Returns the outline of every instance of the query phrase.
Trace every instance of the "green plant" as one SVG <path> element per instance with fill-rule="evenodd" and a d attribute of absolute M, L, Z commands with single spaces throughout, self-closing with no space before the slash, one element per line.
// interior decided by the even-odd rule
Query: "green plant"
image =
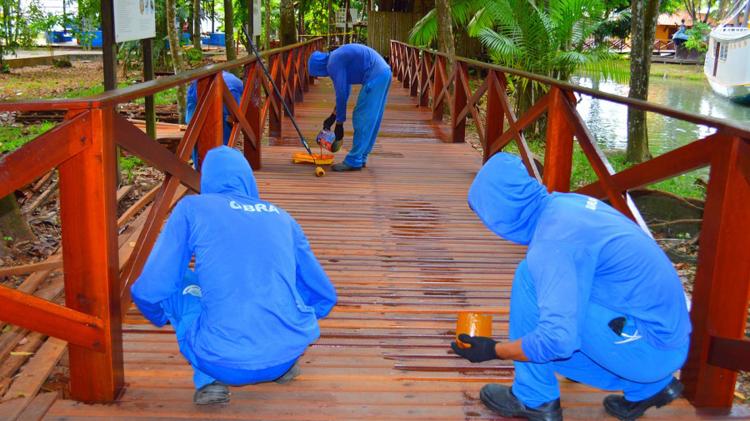
<path fill-rule="evenodd" d="M 701 22 L 695 22 L 694 26 L 686 31 L 688 38 L 684 45 L 688 49 L 697 51 L 702 53 L 707 51 L 707 38 L 711 29 L 708 24 Z"/>
<path fill-rule="evenodd" d="M 144 162 L 139 158 L 135 156 L 121 156 L 119 159 L 120 168 L 121 172 L 127 179 L 129 183 L 133 181 L 134 175 L 134 171 L 135 169 L 144 165 Z"/>
<path fill-rule="evenodd" d="M 51 129 L 55 126 L 55 122 L 42 122 L 42 123 L 21 127 L 16 127 L 0 126 L 0 154 L 13 151 L 17 149 L 40 135 Z"/>
<path fill-rule="evenodd" d="M 202 62 L 203 56 L 202 50 L 198 48 L 191 47 L 184 50 L 185 59 L 186 58 L 190 65 L 197 65 Z"/>

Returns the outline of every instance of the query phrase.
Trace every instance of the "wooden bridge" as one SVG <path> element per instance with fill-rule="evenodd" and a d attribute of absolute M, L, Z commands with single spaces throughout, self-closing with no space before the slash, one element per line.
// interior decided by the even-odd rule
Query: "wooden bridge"
<path fill-rule="evenodd" d="M 0 320 L 59 339 L 47 341 L 13 382 L 0 405 L 0 419 L 148 418 L 287 419 L 489 419 L 494 417 L 478 400 L 478 390 L 486 382 L 512 382 L 512 362 L 500 361 L 472 364 L 455 356 L 449 348 L 458 311 L 479 310 L 494 314 L 494 336 L 506 338 L 510 282 L 525 249 L 505 242 L 487 231 L 466 205 L 466 190 L 484 159 L 514 141 L 531 171 L 554 190 L 569 190 L 573 140 L 579 142 L 600 179 L 581 191 L 605 199 L 643 225 L 627 191 L 701 166 L 712 165 L 693 308 L 694 336 L 690 361 L 681 374 L 690 398 L 648 413 L 648 418 L 683 419 L 706 417 L 739 418 L 750 416 L 748 408 L 731 404 L 736 371 L 749 369 L 750 348 L 743 338 L 750 282 L 750 237 L 745 220 L 750 199 L 750 133 L 731 124 L 564 84 L 556 81 L 463 59 L 447 74 L 445 56 L 393 42 L 391 60 L 395 76 L 378 142 L 365 171 L 314 178 L 311 166 L 291 165 L 290 154 L 299 151 L 292 128 L 254 60 L 246 58 L 83 100 L 0 104 L 0 110 L 67 109 L 66 122 L 0 161 L 0 197 L 35 180 L 51 168 L 59 168 L 63 237 L 62 262 L 36 266 L 37 285 L 64 272 L 65 307 L 45 300 L 40 288 L 0 289 Z M 340 295 L 332 315 L 321 322 L 322 336 L 301 359 L 302 375 L 288 385 L 267 384 L 234 388 L 230 405 L 208 408 L 192 405 L 191 369 L 179 353 L 171 328 L 155 329 L 131 305 L 127 288 L 135 280 L 171 206 L 183 195 L 198 188 L 199 175 L 185 163 L 195 144 L 202 153 L 221 142 L 220 123 L 222 106 L 230 96 L 221 79 L 221 70 L 243 66 L 248 83 L 240 105 L 229 106 L 235 122 L 231 143 L 241 138 L 245 155 L 254 166 L 262 197 L 284 207 L 300 222 Z M 715 127 L 717 133 L 615 175 L 574 108 L 576 92 Z M 201 102 L 174 155 L 114 113 L 114 105 L 198 79 Z M 305 133 L 314 134 L 333 106 L 333 92 L 329 80 L 312 81 L 305 71 L 306 56 L 319 44 L 313 41 L 265 53 L 273 74 Z M 166 173 L 164 183 L 123 213 L 116 213 L 115 148 L 116 143 Z M 563 380 L 563 403 L 568 419 L 606 417 L 600 402 L 606 393 Z M 530 77 L 551 89 L 525 116 L 514 116 L 505 91 L 508 76 Z M 72 399 L 103 404 L 88 404 L 37 393 L 50 368 L 62 355 L 68 342 Z M 549 126 L 543 174 L 532 162 L 522 130 L 546 112 Z M 478 128 L 484 156 L 463 141 L 468 117 Z M 476 91 L 470 89 L 468 68 L 474 66 L 484 78 Z M 487 118 L 478 111 L 479 100 L 487 100 Z M 451 116 L 443 120 L 444 106 Z"/>

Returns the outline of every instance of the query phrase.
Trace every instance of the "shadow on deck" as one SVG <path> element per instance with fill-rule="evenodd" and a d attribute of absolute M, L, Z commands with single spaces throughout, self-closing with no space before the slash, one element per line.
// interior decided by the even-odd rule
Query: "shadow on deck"
<path fill-rule="evenodd" d="M 394 81 L 377 145 L 364 171 L 314 178 L 311 166 L 291 165 L 290 156 L 301 149 L 294 142 L 292 127 L 285 121 L 283 140 L 263 149 L 263 169 L 256 173 L 262 197 L 284 207 L 302 224 L 315 252 L 338 289 L 340 301 L 330 317 L 321 322 L 322 336 L 300 360 L 302 375 L 289 385 L 263 384 L 232 389 L 232 404 L 210 408 L 193 406 L 192 370 L 180 355 L 171 328 L 154 329 L 132 308 L 125 322 L 125 390 L 118 402 L 111 405 L 88 405 L 66 400 L 57 400 L 45 416 L 50 419 L 114 418 L 193 419 L 487 419 L 494 417 L 478 400 L 479 387 L 488 382 L 511 382 L 513 374 L 511 361 L 472 364 L 453 355 L 448 345 L 454 335 L 456 311 L 479 307 L 494 314 L 494 334 L 499 338 L 507 337 L 507 310 L 513 273 L 525 249 L 505 242 L 487 231 L 466 205 L 467 190 L 481 163 L 481 156 L 467 144 L 448 144 L 440 142 L 450 134 L 446 125 L 432 123 L 430 110 L 416 107 L 416 100 Z M 606 418 L 601 402 L 605 394 L 582 385 L 561 380 L 566 418 Z M 295 109 L 302 129 L 313 135 L 335 104 L 330 82 L 321 80 Z M 696 417 L 696 411 L 683 399 L 665 408 L 650 411 L 647 418 L 686 419 Z M 349 118 L 347 140 L 351 139 Z"/>

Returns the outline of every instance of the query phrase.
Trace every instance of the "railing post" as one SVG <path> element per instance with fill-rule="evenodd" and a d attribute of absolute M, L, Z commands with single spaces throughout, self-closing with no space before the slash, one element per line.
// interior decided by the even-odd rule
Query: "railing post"
<path fill-rule="evenodd" d="M 503 74 L 495 70 L 490 70 L 487 76 L 488 80 L 486 126 L 485 145 L 483 145 L 483 162 L 486 162 L 490 157 L 490 151 L 494 143 L 503 132 L 504 118 L 504 112 L 502 100 L 497 91 L 503 88 L 499 81 L 499 78 L 504 78 Z"/>
<path fill-rule="evenodd" d="M 244 155 L 254 170 L 259 170 L 261 167 L 261 143 L 263 128 L 263 123 L 261 120 L 261 105 L 263 101 L 261 85 L 260 81 L 264 77 L 261 72 L 260 66 L 257 62 L 253 62 L 246 67 L 246 80 L 249 82 L 245 89 L 250 89 L 250 96 L 245 116 L 256 139 L 256 147 L 250 146 L 250 142 L 247 138 L 243 148 Z"/>
<path fill-rule="evenodd" d="M 419 85 L 419 75 L 421 68 L 421 62 L 419 59 L 419 50 L 413 47 L 412 52 L 412 64 L 410 70 L 410 96 L 417 96 Z"/>
<path fill-rule="evenodd" d="M 281 101 L 282 101 L 275 93 L 272 86 L 270 87 L 269 94 L 271 98 L 269 110 L 269 137 L 281 138 L 282 132 L 282 121 L 283 107 Z M 269 63 L 271 76 L 276 84 L 280 89 L 282 88 L 281 83 L 283 68 L 283 62 L 280 54 L 276 54 L 269 57 L 268 62 Z"/>
<path fill-rule="evenodd" d="M 444 88 L 444 78 L 446 70 L 445 58 L 439 55 L 436 55 L 434 65 L 434 77 L 432 97 L 432 117 L 433 121 L 439 122 L 443 120 L 444 108 L 443 110 L 444 99 L 441 95 Z"/>
<path fill-rule="evenodd" d="M 221 84 L 223 84 L 223 77 L 221 71 L 213 76 L 204 78 L 198 81 L 198 98 L 203 98 L 208 91 L 211 84 L 218 84 L 214 90 L 211 98 L 205 98 L 205 106 L 209 107 L 208 115 L 200 131 L 196 146 L 200 163 L 204 158 L 206 153 L 211 149 L 223 144 L 223 104 Z"/>
<path fill-rule="evenodd" d="M 466 106 L 467 102 L 467 94 L 461 81 L 462 74 L 468 81 L 468 76 L 467 65 L 460 61 L 455 61 L 454 65 L 456 69 L 455 69 L 453 81 L 453 103 L 451 111 L 452 142 L 457 143 L 464 142 L 465 138 L 466 116 L 465 116 L 460 120 L 458 120 L 459 115 Z"/>
<path fill-rule="evenodd" d="M 428 89 L 429 87 L 429 69 L 431 66 L 431 62 L 429 59 L 430 55 L 426 52 L 423 52 L 419 55 L 421 56 L 420 61 L 419 89 L 419 97 L 418 106 L 429 106 L 429 95 L 430 93 Z"/>
<path fill-rule="evenodd" d="M 96 351 L 69 343 L 70 378 L 71 395 L 74 399 L 89 402 L 104 402 L 114 400 L 123 386 L 123 358 L 120 301 L 120 285 L 118 275 L 118 253 L 116 217 L 117 207 L 115 195 L 117 166 L 113 131 L 114 108 L 91 109 L 91 118 L 85 132 L 91 138 L 91 145 L 59 166 L 60 190 L 60 213 L 62 229 L 62 244 L 65 280 L 65 299 L 67 307 L 95 316 L 103 321 L 106 341 L 101 345 L 102 351 Z M 70 143 L 81 139 L 68 139 Z"/>
<path fill-rule="evenodd" d="M 692 297 L 691 318 L 693 329 L 688 360 L 681 373 L 681 378 L 685 385 L 685 395 L 697 407 L 731 408 L 737 372 L 708 364 L 712 336 L 734 339 L 744 338 L 750 287 L 750 229 L 747 220 L 747 211 L 750 207 L 750 139 L 725 136 L 717 142 L 712 156 L 709 182 L 700 235 L 698 266 Z"/>
<path fill-rule="evenodd" d="M 565 93 L 560 88 L 552 87 L 550 93 L 550 100 L 548 108 L 548 114 L 543 181 L 549 191 L 568 192 L 570 188 L 572 165 L 574 128 L 567 116 L 563 101 L 568 101 Z"/>

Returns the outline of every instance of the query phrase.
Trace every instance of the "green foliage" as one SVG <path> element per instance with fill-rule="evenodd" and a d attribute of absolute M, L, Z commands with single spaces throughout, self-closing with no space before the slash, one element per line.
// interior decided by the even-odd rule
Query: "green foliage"
<path fill-rule="evenodd" d="M 72 26 L 73 34 L 78 40 L 79 44 L 90 48 L 92 40 L 95 36 L 93 32 L 100 26 L 100 14 L 101 4 L 100 0 L 77 0 L 78 12 L 75 18 Z"/>
<path fill-rule="evenodd" d="M 202 62 L 203 56 L 201 49 L 192 47 L 182 51 L 184 51 L 184 55 L 187 61 L 192 65 L 200 64 Z"/>
<path fill-rule="evenodd" d="M 706 52 L 708 48 L 707 43 L 707 37 L 711 30 L 710 26 L 708 24 L 701 22 L 696 22 L 692 28 L 686 30 L 689 39 L 685 42 L 685 46 L 687 49 L 694 50 L 701 52 Z"/>
<path fill-rule="evenodd" d="M 0 126 L 0 154 L 14 151 L 25 144 L 42 134 L 56 126 L 54 122 L 43 122 L 41 123 L 20 127 Z"/>
<path fill-rule="evenodd" d="M 140 158 L 130 155 L 132 156 L 121 156 L 119 159 L 120 170 L 123 175 L 128 179 L 128 183 L 132 183 L 134 176 L 134 171 L 135 169 L 144 165 L 144 162 Z"/>
<path fill-rule="evenodd" d="M 533 0 L 453 0 L 451 4 L 454 24 L 468 27 L 468 34 L 479 39 L 494 62 L 503 65 L 565 80 L 573 73 L 580 70 L 607 75 L 612 73 L 617 62 L 605 47 L 584 49 L 584 42 L 589 39 L 602 24 L 605 8 L 602 0 L 549 0 L 546 8 L 538 7 Z M 418 22 L 410 33 L 410 42 L 419 45 L 431 45 L 438 35 L 434 9 Z"/>

